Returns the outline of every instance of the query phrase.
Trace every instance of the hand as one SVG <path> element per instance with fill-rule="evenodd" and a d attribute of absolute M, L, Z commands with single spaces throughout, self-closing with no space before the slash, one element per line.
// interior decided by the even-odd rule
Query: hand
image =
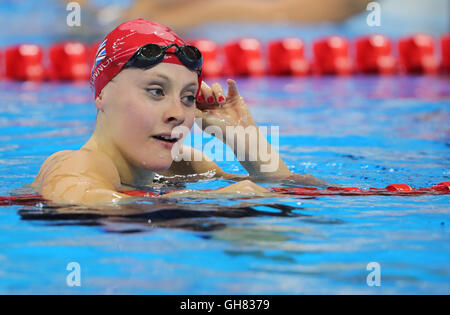
<path fill-rule="evenodd" d="M 287 174 L 282 174 L 278 175 L 278 174 L 273 175 L 271 174 L 269 178 L 265 177 L 251 176 L 247 177 L 251 180 L 255 182 L 265 182 L 269 181 L 273 183 L 295 185 L 301 186 L 299 185 L 315 186 L 324 188 L 332 186 L 337 187 L 341 185 L 337 184 L 333 184 L 325 182 L 309 174 L 299 174 L 290 172 Z"/>
<path fill-rule="evenodd" d="M 201 118 L 201 128 L 204 132 L 208 126 L 219 126 L 224 136 L 226 131 L 226 126 L 241 126 L 245 128 L 249 126 L 256 126 L 248 107 L 244 100 L 240 95 L 235 81 L 231 79 L 227 79 L 228 89 L 228 93 L 226 97 L 222 87 L 219 83 L 215 83 L 210 87 L 204 82 L 202 82 L 201 91 L 197 99 L 196 118 Z"/>
<path fill-rule="evenodd" d="M 253 194 L 266 194 L 271 193 L 271 191 L 261 186 L 260 186 L 249 180 L 243 180 L 241 181 L 233 184 L 223 188 L 216 190 L 217 193 L 235 193 L 244 194 L 248 193 Z"/>
<path fill-rule="evenodd" d="M 309 174 L 302 174 L 290 173 L 292 174 L 282 179 L 285 181 L 289 183 L 294 183 L 298 185 L 303 185 L 303 184 L 322 187 L 327 187 L 331 185 Z"/>
<path fill-rule="evenodd" d="M 270 190 L 258 185 L 253 182 L 249 180 L 243 180 L 233 184 L 216 190 L 204 191 L 188 190 L 176 191 L 165 194 L 159 197 L 163 198 L 185 197 L 187 196 L 191 197 L 214 198 L 214 197 L 223 198 L 224 194 L 228 195 L 231 194 L 255 196 L 276 196 L 277 194 L 270 191 Z"/>

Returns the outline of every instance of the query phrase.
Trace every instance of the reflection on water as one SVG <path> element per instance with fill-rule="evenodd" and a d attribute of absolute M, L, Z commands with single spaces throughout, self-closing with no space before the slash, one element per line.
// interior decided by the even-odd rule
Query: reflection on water
<path fill-rule="evenodd" d="M 72 205 L 64 206 L 46 203 L 23 207 L 18 212 L 23 220 L 41 220 L 54 225 L 94 225 L 105 226 L 107 232 L 136 233 L 159 227 L 172 228 L 179 228 L 196 231 L 213 231 L 226 228 L 226 224 L 220 222 L 220 218 L 242 218 L 262 216 L 285 217 L 298 217 L 310 215 L 298 213 L 304 208 L 294 207 L 281 203 L 281 198 L 278 202 L 251 201 L 247 200 L 243 201 L 239 200 L 234 201 L 232 205 L 222 205 L 231 203 L 229 199 L 217 199 L 212 203 L 207 203 L 204 199 L 177 202 L 177 200 L 155 198 L 151 201 L 132 202 L 115 206 L 98 206 L 94 208 Z"/>

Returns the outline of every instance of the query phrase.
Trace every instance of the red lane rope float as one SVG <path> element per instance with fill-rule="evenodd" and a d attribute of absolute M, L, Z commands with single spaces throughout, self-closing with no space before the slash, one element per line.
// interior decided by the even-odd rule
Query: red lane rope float
<path fill-rule="evenodd" d="M 24 194 L 22 195 L 1 196 L 0 197 L 0 206 L 7 205 L 23 205 L 34 204 L 39 202 L 46 201 L 39 195 L 28 194 Z"/>
<path fill-rule="evenodd" d="M 393 184 L 389 185 L 385 188 L 376 188 L 362 189 L 354 187 L 329 187 L 326 189 L 319 189 L 311 187 L 272 187 L 271 190 L 278 193 L 295 195 L 314 196 L 326 196 L 339 195 L 343 196 L 380 195 L 394 195 L 398 196 L 423 195 L 450 194 L 450 182 L 443 182 L 429 188 L 420 188 L 414 189 L 405 184 Z"/>
<path fill-rule="evenodd" d="M 237 75 L 247 76 L 260 75 L 276 75 L 301 76 L 315 74 L 347 75 L 356 73 L 385 75 L 399 73 L 422 74 L 436 74 L 440 72 L 450 74 L 450 33 L 443 34 L 440 38 L 440 46 L 433 36 L 421 33 L 417 33 L 396 40 L 380 34 L 372 34 L 354 38 L 333 35 L 315 39 L 309 46 L 299 37 L 287 37 L 268 41 L 264 43 L 255 38 L 243 37 L 225 42 L 221 45 L 208 38 L 200 38 L 187 40 L 203 53 L 203 73 L 205 77 L 211 77 Z M 21 43 L 0 49 L 0 78 L 24 81 L 61 80 L 88 80 L 99 42 L 90 44 L 74 41 L 61 41 L 47 47 L 29 43 Z M 305 52 L 308 48 L 312 52 L 313 58 L 305 58 Z M 394 55 L 394 50 L 399 52 Z"/>
<path fill-rule="evenodd" d="M 312 187 L 270 187 L 269 189 L 276 193 L 291 195 L 310 196 L 357 196 L 378 195 L 401 196 L 434 195 L 443 195 L 450 194 L 450 182 L 442 182 L 436 185 L 426 188 L 419 188 L 415 189 L 405 184 L 393 184 L 389 185 L 385 188 L 376 188 L 362 189 L 355 187 L 329 187 L 325 189 L 320 189 Z M 15 205 L 32 205 L 37 203 L 47 201 L 39 195 L 26 194 L 22 195 L 0 196 L 0 206 Z M 150 191 L 142 190 L 133 190 L 131 191 L 121 191 L 121 193 L 137 197 L 157 197 L 161 195 Z"/>

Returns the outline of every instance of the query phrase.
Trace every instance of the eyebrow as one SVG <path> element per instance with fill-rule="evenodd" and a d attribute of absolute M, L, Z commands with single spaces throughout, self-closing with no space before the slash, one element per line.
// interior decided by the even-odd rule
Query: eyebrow
<path fill-rule="evenodd" d="M 165 75 L 161 73 L 156 73 L 155 76 L 160 78 L 168 82 L 172 81 L 170 79 L 170 78 Z M 187 84 L 183 87 L 185 88 L 193 86 L 194 88 L 197 84 L 197 82 L 191 82 Z"/>

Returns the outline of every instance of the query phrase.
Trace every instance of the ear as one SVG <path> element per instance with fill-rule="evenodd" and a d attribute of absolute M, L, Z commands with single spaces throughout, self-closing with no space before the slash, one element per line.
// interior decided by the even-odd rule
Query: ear
<path fill-rule="evenodd" d="M 95 99 L 95 104 L 96 108 L 100 111 L 104 111 L 103 93 L 103 92 L 103 89 Z"/>

